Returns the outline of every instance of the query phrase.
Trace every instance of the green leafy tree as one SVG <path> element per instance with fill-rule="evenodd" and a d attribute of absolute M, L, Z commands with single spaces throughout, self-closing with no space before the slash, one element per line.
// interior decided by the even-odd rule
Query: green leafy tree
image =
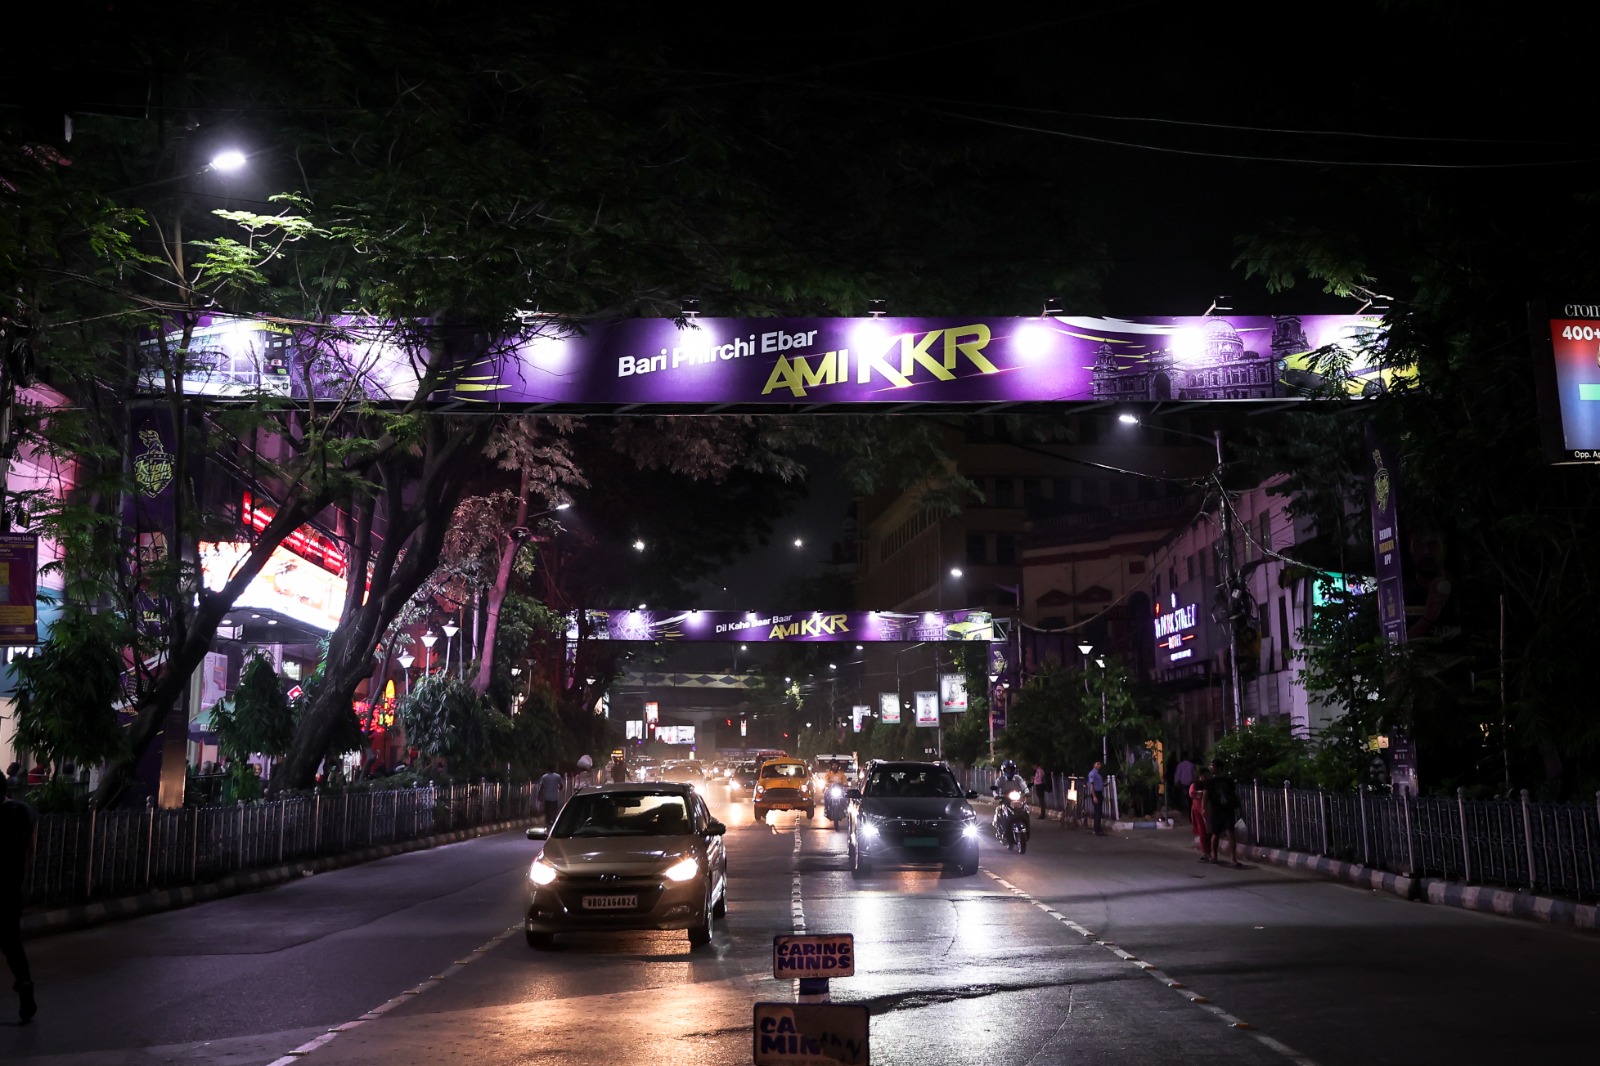
<path fill-rule="evenodd" d="M 228 763 L 228 787 L 224 798 L 248 800 L 260 798 L 263 783 L 249 760 L 256 755 L 278 760 L 288 751 L 295 729 L 294 709 L 270 660 L 258 654 L 250 657 L 241 670 L 240 684 L 231 697 L 211 708 L 212 726 L 217 735 L 219 750 Z"/>

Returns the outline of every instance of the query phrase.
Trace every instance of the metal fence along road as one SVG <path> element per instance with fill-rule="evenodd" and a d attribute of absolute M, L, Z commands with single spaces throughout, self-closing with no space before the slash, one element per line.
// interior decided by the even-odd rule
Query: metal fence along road
<path fill-rule="evenodd" d="M 1497 885 L 1585 901 L 1600 898 L 1600 793 L 1591 804 L 1533 802 L 1525 789 L 1514 799 L 1468 800 L 1460 790 L 1454 798 L 1371 792 L 1341 794 L 1256 784 L 1239 789 L 1252 843 L 1326 856 L 1394 873 L 1472 884 Z"/>
<path fill-rule="evenodd" d="M 386 791 L 314 793 L 270 801 L 172 809 L 114 810 L 40 816 L 36 852 L 24 882 L 24 905 L 61 905 L 205 883 L 231 874 L 417 839 L 491 823 L 531 817 L 537 809 L 531 782 L 514 785 L 485 781 L 470 784 L 430 785 Z"/>
<path fill-rule="evenodd" d="M 1327 857 L 1390 873 L 1474 885 L 1500 886 L 1581 901 L 1600 900 L 1600 792 L 1593 803 L 1554 803 L 1531 800 L 1525 789 L 1515 798 L 1468 800 L 1461 790 L 1455 797 L 1373 792 L 1336 793 L 1254 783 L 1239 787 L 1247 829 L 1240 842 Z M 1052 774 L 1045 806 L 1053 818 L 1081 819 L 1087 806 L 1081 776 Z M 958 772 L 965 786 L 987 797 L 994 771 L 972 769 Z M 1113 821 L 1119 820 L 1116 777 L 1107 775 L 1107 813 Z M 1175 824 L 1187 828 L 1188 806 L 1170 810 Z"/>

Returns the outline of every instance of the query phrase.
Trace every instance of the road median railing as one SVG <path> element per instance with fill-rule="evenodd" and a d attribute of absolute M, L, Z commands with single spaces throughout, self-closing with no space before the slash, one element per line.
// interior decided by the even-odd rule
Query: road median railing
<path fill-rule="evenodd" d="M 24 903 L 26 907 L 56 907 L 152 891 L 189 887 L 292 862 L 328 857 L 534 816 L 538 809 L 531 783 L 512 784 L 483 780 L 383 790 L 314 791 L 279 799 L 226 805 L 100 810 L 39 816 L 35 857 L 23 879 Z"/>
<path fill-rule="evenodd" d="M 1418 880 L 1430 878 L 1466 886 L 1495 886 L 1581 901 L 1600 899 L 1600 793 L 1593 803 L 1558 803 L 1530 800 L 1528 792 L 1496 799 L 1468 799 L 1462 789 L 1453 797 L 1369 791 L 1338 793 L 1254 783 L 1240 790 L 1248 844 L 1313 855 Z"/>

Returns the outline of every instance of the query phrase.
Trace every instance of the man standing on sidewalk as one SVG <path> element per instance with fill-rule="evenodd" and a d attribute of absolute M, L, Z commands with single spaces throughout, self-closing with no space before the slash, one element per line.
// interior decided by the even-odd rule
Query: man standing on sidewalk
<path fill-rule="evenodd" d="M 1101 761 L 1096 759 L 1087 779 L 1087 783 L 1091 793 L 1091 800 L 1093 808 L 1094 835 L 1101 836 L 1107 835 L 1102 828 L 1102 821 L 1104 805 L 1105 787 Z"/>
<path fill-rule="evenodd" d="M 0 951 L 9 966 L 20 1001 L 19 1018 L 26 1025 L 37 1011 L 30 968 L 23 946 L 21 931 L 24 874 L 33 854 L 35 839 L 35 816 L 31 807 L 21 801 L 8 798 L 9 786 L 4 777 L 0 777 Z"/>

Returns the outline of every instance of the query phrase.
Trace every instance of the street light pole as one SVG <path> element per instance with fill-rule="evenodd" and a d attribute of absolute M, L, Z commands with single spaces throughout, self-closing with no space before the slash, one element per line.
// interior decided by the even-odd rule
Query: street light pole
<path fill-rule="evenodd" d="M 1223 462 L 1222 432 L 1216 429 L 1213 434 L 1216 458 L 1215 478 L 1221 514 L 1222 558 L 1225 574 L 1226 613 L 1228 630 L 1234 727 L 1235 733 L 1240 729 L 1242 722 L 1242 688 L 1236 620 L 1233 615 L 1234 610 L 1235 576 L 1231 523 L 1231 512 L 1222 478 Z"/>
<path fill-rule="evenodd" d="M 1105 662 L 1103 657 L 1096 660 L 1102 671 L 1102 682 L 1100 688 L 1100 699 L 1102 710 L 1102 765 L 1109 769 L 1107 726 L 1108 718 L 1104 679 Z M 1085 659 L 1084 671 L 1086 690 L 1088 682 L 1087 677 L 1088 658 L 1093 651 L 1093 645 L 1086 642 L 1077 646 Z"/>
<path fill-rule="evenodd" d="M 447 676 L 453 649 L 453 638 L 459 630 L 458 626 L 452 623 L 446 623 L 440 627 L 445 634 L 447 639 L 447 654 L 445 666 L 445 672 Z"/>

